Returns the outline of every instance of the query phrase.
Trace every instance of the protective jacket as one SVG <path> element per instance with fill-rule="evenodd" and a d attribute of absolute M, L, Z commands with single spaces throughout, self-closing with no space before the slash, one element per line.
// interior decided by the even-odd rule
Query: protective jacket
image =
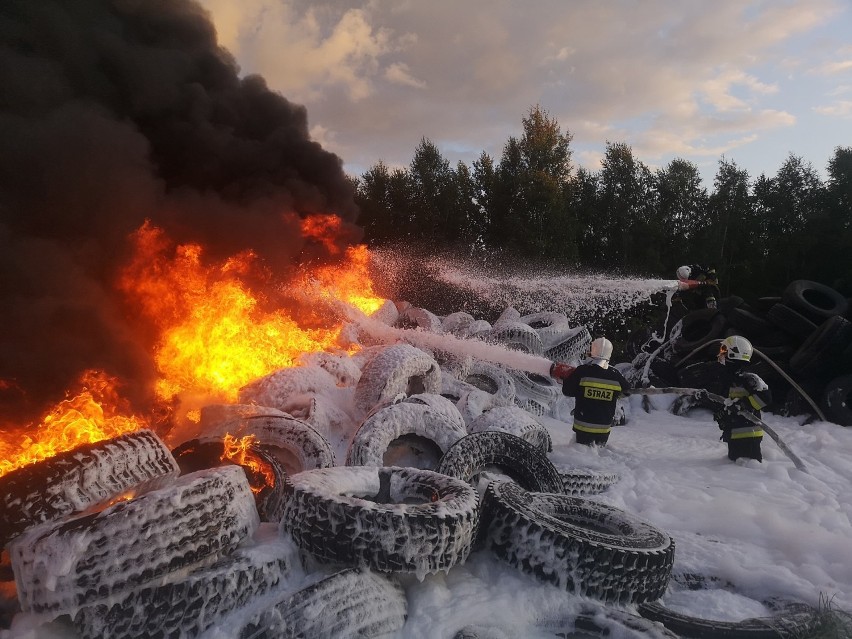
<path fill-rule="evenodd" d="M 630 385 L 619 371 L 611 367 L 604 368 L 598 365 L 586 363 L 579 366 L 563 382 L 563 394 L 576 398 L 573 429 L 577 436 L 578 443 L 606 443 L 611 429 L 618 397 L 624 392 L 630 390 Z"/>
<path fill-rule="evenodd" d="M 748 413 L 760 418 L 761 412 L 772 400 L 771 393 L 766 383 L 757 375 L 738 368 L 731 376 L 728 396 L 732 403 L 713 415 L 723 433 L 721 439 L 728 444 L 728 457 L 733 460 L 742 457 L 748 457 L 762 461 L 760 446 L 764 433 L 760 425 L 754 423 L 740 413 Z"/>

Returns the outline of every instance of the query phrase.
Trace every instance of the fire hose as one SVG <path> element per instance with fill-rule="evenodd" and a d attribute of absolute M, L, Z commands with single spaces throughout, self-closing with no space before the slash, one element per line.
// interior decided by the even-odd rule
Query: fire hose
<path fill-rule="evenodd" d="M 639 388 L 630 390 L 627 395 L 644 395 L 667 394 L 689 395 L 694 396 L 700 393 L 705 395 L 710 400 L 720 406 L 727 404 L 724 397 L 702 389 L 674 387 L 662 387 L 660 388 Z M 741 411 L 739 415 L 758 426 L 772 438 L 778 446 L 793 463 L 797 469 L 805 473 L 809 474 L 802 460 L 793 452 L 773 429 L 761 419 L 749 412 Z"/>

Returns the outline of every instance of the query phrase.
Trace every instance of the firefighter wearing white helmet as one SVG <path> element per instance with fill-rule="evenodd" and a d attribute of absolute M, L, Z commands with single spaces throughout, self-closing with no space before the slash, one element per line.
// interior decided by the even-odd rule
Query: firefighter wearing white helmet
<path fill-rule="evenodd" d="M 696 265 L 684 265 L 677 268 L 676 273 L 679 292 L 675 301 L 679 301 L 690 310 L 696 310 L 700 308 L 716 308 L 720 292 L 715 267 L 695 264 Z M 687 290 L 689 293 L 684 294 Z"/>
<path fill-rule="evenodd" d="M 742 413 L 749 413 L 760 418 L 761 412 L 772 400 L 770 390 L 764 380 L 754 373 L 745 371 L 753 356 L 753 347 L 749 340 L 741 336 L 735 335 L 722 340 L 717 358 L 719 363 L 724 367 L 724 374 L 729 388 L 728 399 L 724 407 L 715 413 L 714 418 L 722 431 L 721 440 L 728 444 L 728 459 L 748 458 L 762 461 L 761 444 L 764 433 L 760 426 L 744 417 Z"/>
<path fill-rule="evenodd" d="M 591 341 L 588 356 L 585 362 L 576 368 L 563 364 L 555 364 L 551 370 L 552 376 L 563 381 L 563 394 L 576 398 L 573 428 L 577 443 L 587 445 L 606 445 L 614 418 L 618 397 L 630 389 L 630 385 L 618 370 L 609 366 L 613 345 L 608 339 L 601 337 Z"/>

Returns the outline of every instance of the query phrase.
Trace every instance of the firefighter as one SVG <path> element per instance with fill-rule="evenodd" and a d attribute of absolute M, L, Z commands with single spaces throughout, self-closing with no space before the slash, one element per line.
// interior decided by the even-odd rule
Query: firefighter
<path fill-rule="evenodd" d="M 575 368 L 566 364 L 558 363 L 552 367 L 551 374 L 554 378 L 562 381 L 564 395 L 576 398 L 573 428 L 578 444 L 589 445 L 595 444 L 603 446 L 607 443 L 614 418 L 618 396 L 630 389 L 630 385 L 619 371 L 609 366 L 609 362 L 613 348 L 612 344 L 608 339 L 601 337 L 591 342 L 588 358 L 584 363 Z"/>
<path fill-rule="evenodd" d="M 697 265 L 681 266 L 676 270 L 679 288 L 678 300 L 691 311 L 701 308 L 716 308 L 720 291 L 715 267 Z M 690 290 L 690 294 L 683 293 Z"/>
<path fill-rule="evenodd" d="M 746 338 L 739 336 L 729 336 L 722 341 L 717 359 L 723 369 L 729 391 L 725 406 L 714 413 L 714 418 L 722 431 L 721 440 L 728 444 L 728 458 L 733 461 L 739 458 L 750 458 L 762 462 L 761 444 L 764 433 L 759 423 L 755 423 L 746 418 L 743 414 L 750 414 L 760 419 L 762 410 L 771 402 L 771 393 L 767 384 L 757 374 L 745 371 L 751 359 L 753 352 L 752 344 Z"/>

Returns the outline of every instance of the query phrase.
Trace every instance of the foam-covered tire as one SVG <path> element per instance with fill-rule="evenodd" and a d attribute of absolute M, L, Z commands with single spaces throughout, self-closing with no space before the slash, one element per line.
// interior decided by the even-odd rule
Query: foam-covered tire
<path fill-rule="evenodd" d="M 180 468 L 169 450 L 156 434 L 149 430 L 140 430 L 107 440 L 81 446 L 10 472 L 0 478 L 0 549 L 16 536 L 33 526 L 84 510 L 132 491 L 137 494 L 155 489 L 172 481 L 180 474 Z"/>
<path fill-rule="evenodd" d="M 572 329 L 569 319 L 566 314 L 558 312 L 539 312 L 520 317 L 519 321 L 528 325 L 538 333 L 543 349 L 547 350 L 560 344 L 570 337 Z"/>
<path fill-rule="evenodd" d="M 498 365 L 478 360 L 473 362 L 463 381 L 494 396 L 496 404 L 508 406 L 512 404 L 516 396 L 516 388 L 514 380 L 511 374 Z"/>
<path fill-rule="evenodd" d="M 620 480 L 620 476 L 616 473 L 600 472 L 582 469 L 564 467 L 556 465 L 556 468 L 563 482 L 564 489 L 563 492 L 568 495 L 577 496 L 599 494 Z"/>
<path fill-rule="evenodd" d="M 205 429 L 203 436 L 197 439 L 203 442 L 223 439 L 227 434 L 237 438 L 253 437 L 256 443 L 269 448 L 276 456 L 287 472 L 291 474 L 317 468 L 331 467 L 335 465 L 335 456 L 328 440 L 310 424 L 285 413 L 278 415 L 260 415 L 227 422 L 223 422 Z"/>
<path fill-rule="evenodd" d="M 852 340 L 852 324 L 842 316 L 835 315 L 824 321 L 805 341 L 790 358 L 790 369 L 801 378 L 806 378 L 829 374 L 835 369 L 841 358 L 842 353 Z"/>
<path fill-rule="evenodd" d="M 75 613 L 78 608 L 166 579 L 170 573 L 207 566 L 234 549 L 257 529 L 259 520 L 251 490 L 243 470 L 235 465 L 196 472 L 180 477 L 171 485 L 116 504 L 94 515 L 85 515 L 47 523 L 31 529 L 10 543 L 9 551 L 22 609 L 37 613 Z"/>
<path fill-rule="evenodd" d="M 448 571 L 452 566 L 465 561 L 470 551 L 478 521 L 478 495 L 467 483 L 435 472 L 410 468 L 338 467 L 308 471 L 289 477 L 285 484 L 286 502 L 280 523 L 281 531 L 290 534 L 301 549 L 320 561 L 390 572 L 413 573 L 419 576 L 440 571 Z"/>
<path fill-rule="evenodd" d="M 410 306 L 400 313 L 395 323 L 395 326 L 406 329 L 412 329 L 417 328 L 434 333 L 442 333 L 442 319 L 427 309 Z"/>
<path fill-rule="evenodd" d="M 510 349 L 517 350 L 535 355 L 541 355 L 543 351 L 542 341 L 537 331 L 525 323 L 520 321 L 512 323 L 495 324 L 487 340 L 498 343 Z"/>
<path fill-rule="evenodd" d="M 431 404 L 424 401 L 403 401 L 386 406 L 371 413 L 358 428 L 348 448 L 346 462 L 346 466 L 384 466 L 384 456 L 393 441 L 405 435 L 415 435 L 431 441 L 439 448 L 442 455 L 457 441 L 466 435 L 467 431 L 461 415 L 453 403 L 439 395 L 432 395 Z M 440 400 L 447 406 L 435 403 L 436 398 Z"/>
<path fill-rule="evenodd" d="M 442 388 L 440 367 L 433 357 L 419 349 L 407 344 L 394 344 L 383 349 L 378 353 L 365 365 L 355 390 L 354 402 L 357 408 L 365 414 L 376 406 L 401 395 L 406 396 L 425 392 L 439 394 Z"/>
<path fill-rule="evenodd" d="M 461 480 L 468 483 L 473 483 L 479 474 L 491 468 L 497 468 L 527 490 L 562 493 L 563 483 L 556 469 L 539 448 L 515 435 L 499 431 L 487 431 L 469 434 L 454 444 L 443 457 L 438 467 L 438 472 Z"/>
<path fill-rule="evenodd" d="M 545 454 L 552 450 L 552 441 L 549 433 L 545 427 L 528 413 L 522 409 L 515 407 L 495 407 L 483 413 L 468 425 L 467 432 L 474 433 L 492 431 L 501 431 L 515 435 L 535 446 Z"/>
<path fill-rule="evenodd" d="M 832 379 L 826 385 L 823 392 L 822 403 L 827 417 L 833 422 L 843 426 L 852 426 L 852 374 L 848 374 Z"/>
<path fill-rule="evenodd" d="M 679 613 L 669 609 L 659 602 L 645 602 L 638 605 L 638 611 L 643 617 L 661 624 L 681 637 L 691 639 L 787 639 L 791 637 L 809 637 L 817 624 L 816 611 L 810 606 L 803 604 L 789 604 L 781 609 L 776 616 L 761 618 L 750 618 L 733 622 L 704 619 Z"/>
<path fill-rule="evenodd" d="M 543 354 L 547 359 L 556 362 L 568 362 L 575 361 L 583 357 L 592 341 L 591 335 L 585 326 L 578 326 L 572 330 L 564 340 L 555 346 L 545 350 Z"/>
<path fill-rule="evenodd" d="M 782 294 L 782 298 L 785 304 L 797 310 L 814 321 L 818 324 L 833 316 L 844 316 L 849 308 L 847 298 L 832 288 L 817 282 L 806 280 L 796 280 L 787 285 Z"/>
<path fill-rule="evenodd" d="M 515 383 L 516 393 L 515 401 L 519 405 L 528 400 L 533 400 L 546 407 L 550 407 L 554 402 L 562 396 L 562 387 L 557 381 L 550 377 L 526 371 L 509 369 Z"/>
<path fill-rule="evenodd" d="M 290 555 L 292 546 L 276 535 L 256 544 L 241 547 L 208 568 L 194 572 L 175 582 L 136 589 L 119 598 L 100 604 L 83 607 L 74 618 L 74 624 L 83 639 L 151 639 L 155 637 L 196 637 L 231 612 L 248 604 L 253 598 L 261 596 L 275 588 L 290 569 Z"/>
<path fill-rule="evenodd" d="M 258 609 L 242 626 L 237 636 L 241 639 L 290 639 L 315 638 L 355 639 L 390 636 L 403 628 L 407 614 L 407 603 L 404 591 L 395 580 L 387 576 L 360 569 L 349 568 L 320 579 L 314 583 L 294 593 L 287 593 L 271 605 Z"/>
<path fill-rule="evenodd" d="M 709 341 L 722 337 L 726 324 L 726 318 L 715 309 L 699 309 L 689 313 L 679 320 L 673 328 L 672 333 L 677 335 L 672 344 L 675 353 L 683 355 L 688 353 Z"/>
<path fill-rule="evenodd" d="M 675 548 L 674 540 L 668 535 L 641 519 L 611 506 L 567 495 L 532 493 L 511 482 L 491 482 L 486 490 L 483 505 L 484 545 L 503 561 L 535 577 L 572 593 L 614 603 L 625 604 L 657 600 L 665 591 L 671 575 Z"/>
<path fill-rule="evenodd" d="M 772 306 L 767 313 L 767 320 L 792 337 L 799 342 L 803 341 L 816 330 L 817 326 L 814 322 L 796 310 L 782 303 L 779 303 Z"/>
<path fill-rule="evenodd" d="M 442 321 L 442 332 L 466 337 L 468 329 L 475 320 L 474 316 L 464 311 L 459 311 L 447 315 Z"/>

